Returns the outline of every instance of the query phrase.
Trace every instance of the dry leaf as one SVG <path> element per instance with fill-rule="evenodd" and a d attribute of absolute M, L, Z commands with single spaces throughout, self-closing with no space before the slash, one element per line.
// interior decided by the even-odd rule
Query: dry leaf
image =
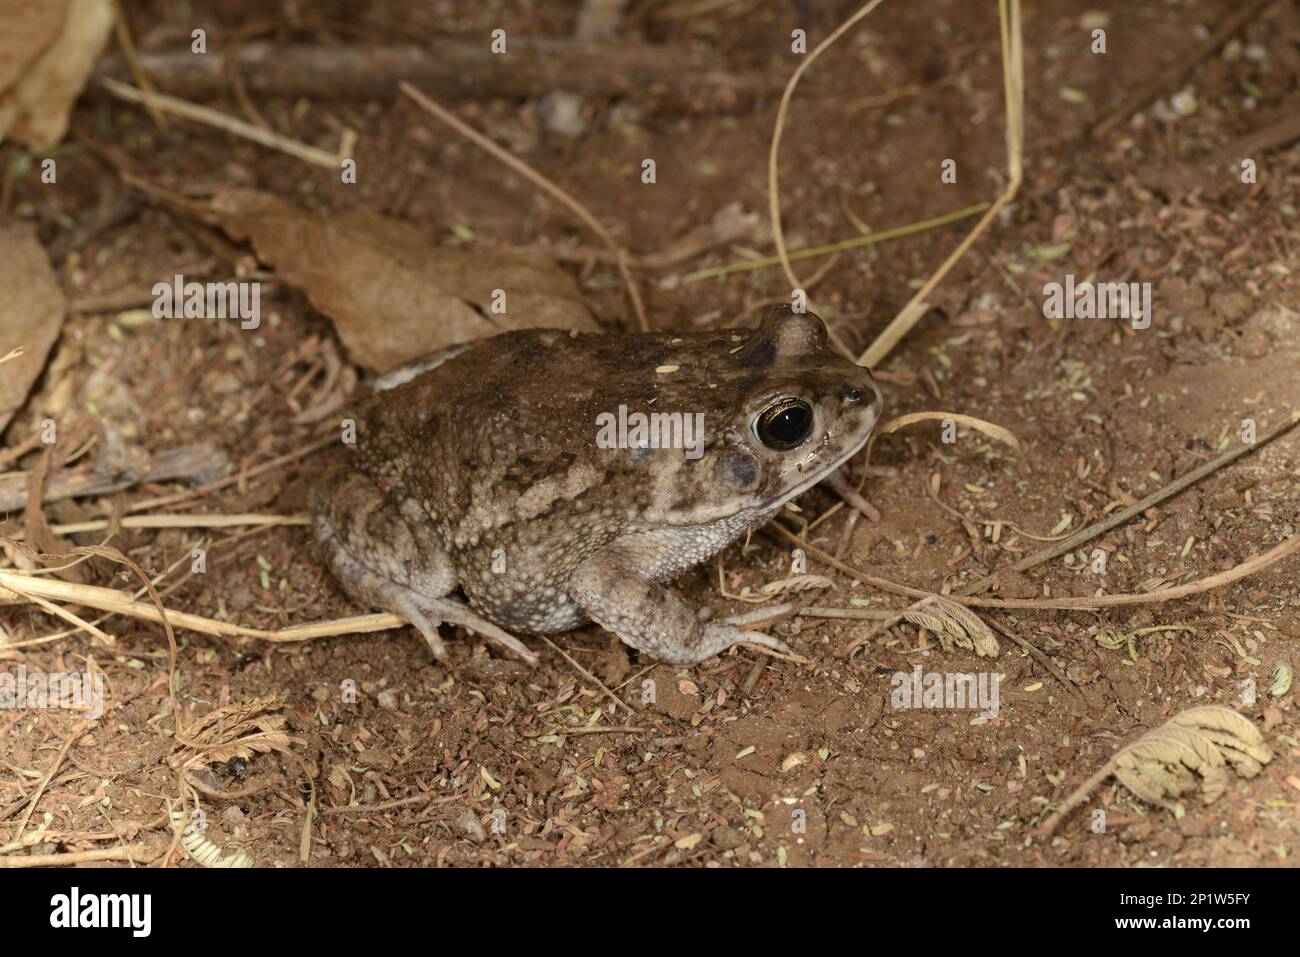
<path fill-rule="evenodd" d="M 114 15 L 111 0 L 0 0 L 0 24 L 5 25 L 0 44 L 0 141 L 11 138 L 37 150 L 48 150 L 61 141 L 67 130 L 68 117 L 112 31 Z"/>
<path fill-rule="evenodd" d="M 824 576 L 810 574 L 798 576 L 793 576 L 767 583 L 760 588 L 760 592 L 764 595 L 771 596 L 777 595 L 786 591 L 801 592 L 816 589 L 825 589 L 834 587 L 832 581 Z"/>
<path fill-rule="evenodd" d="M 936 634 L 944 651 L 954 646 L 973 651 L 980 657 L 996 657 L 1000 647 L 992 631 L 975 612 L 964 606 L 936 595 L 933 601 L 905 611 L 902 616 L 910 622 L 927 629 Z"/>
<path fill-rule="evenodd" d="M 303 290 L 315 308 L 330 317 L 354 361 L 380 374 L 449 346 L 491 336 L 513 329 L 541 327 L 600 332 L 571 277 L 545 257 L 529 254 L 441 249 L 416 227 L 364 209 L 331 215 L 309 212 L 276 197 L 252 190 L 232 189 L 216 193 L 209 206 L 213 217 L 232 238 L 251 241 L 260 259 L 274 267 L 278 275 Z M 505 291 L 505 313 L 492 312 L 494 289 Z"/>
<path fill-rule="evenodd" d="M 1147 802 L 1176 812 L 1176 799 L 1200 786 L 1202 799 L 1209 805 L 1225 792 L 1230 781 L 1229 764 L 1242 777 L 1253 777 L 1261 772 L 1264 764 L 1272 760 L 1273 752 L 1253 722 L 1230 708 L 1214 705 L 1187 709 L 1119 750 L 1102 768 L 1062 802 L 1058 810 L 1042 823 L 1040 834 L 1049 835 L 1068 811 L 1084 801 L 1096 786 L 1112 773 L 1130 792 Z"/>
<path fill-rule="evenodd" d="M 235 702 L 201 716 L 184 729 L 180 737 L 185 741 L 195 742 L 199 747 L 184 745 L 171 759 L 173 766 L 186 771 L 195 771 L 211 763 L 223 763 L 235 758 L 251 758 L 257 753 L 276 751 L 290 753 L 291 740 L 284 730 L 286 719 L 284 715 L 274 713 L 284 706 L 283 696 L 271 695 L 266 697 Z"/>
<path fill-rule="evenodd" d="M 0 378 L 0 433 L 22 406 L 33 384 L 41 373 L 50 349 L 59 337 L 65 313 L 63 294 L 44 249 L 37 240 L 33 229 L 25 223 L 0 227 L 0 333 L 0 354 L 7 355 L 12 349 L 21 348 L 23 353 L 5 362 Z"/>

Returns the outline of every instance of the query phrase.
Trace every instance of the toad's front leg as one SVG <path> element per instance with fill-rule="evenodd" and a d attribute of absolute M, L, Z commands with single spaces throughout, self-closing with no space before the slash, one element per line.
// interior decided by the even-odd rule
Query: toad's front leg
<path fill-rule="evenodd" d="M 571 596 L 595 622 L 615 634 L 626 644 L 673 665 L 692 665 L 710 658 L 739 643 L 746 642 L 789 653 L 786 643 L 760 632 L 742 630 L 741 625 L 753 620 L 769 618 L 786 610 L 786 606 L 765 608 L 761 613 L 701 623 L 688 604 L 646 575 L 644 550 L 629 542 L 612 544 L 586 560 L 575 572 L 568 587 Z"/>

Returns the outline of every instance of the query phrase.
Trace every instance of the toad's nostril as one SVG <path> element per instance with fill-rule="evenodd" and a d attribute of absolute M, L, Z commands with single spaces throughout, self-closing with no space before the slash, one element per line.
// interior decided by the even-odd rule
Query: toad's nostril
<path fill-rule="evenodd" d="M 856 387 L 846 386 L 841 389 L 842 404 L 847 405 L 855 405 L 862 401 L 864 394 L 862 390 Z"/>

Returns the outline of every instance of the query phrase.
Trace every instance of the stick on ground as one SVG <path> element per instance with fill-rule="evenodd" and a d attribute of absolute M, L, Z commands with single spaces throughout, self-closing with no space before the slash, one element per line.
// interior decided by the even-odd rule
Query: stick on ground
<path fill-rule="evenodd" d="M 295 157 L 311 164 L 333 170 L 340 169 L 340 156 L 256 126 L 239 119 L 209 108 L 166 95 L 146 92 L 106 77 L 99 81 L 112 93 L 122 99 L 148 106 L 219 129 Z"/>

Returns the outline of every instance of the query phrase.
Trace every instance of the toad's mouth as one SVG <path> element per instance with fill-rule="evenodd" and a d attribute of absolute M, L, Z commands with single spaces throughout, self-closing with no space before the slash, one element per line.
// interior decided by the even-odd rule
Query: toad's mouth
<path fill-rule="evenodd" d="M 861 450 L 873 434 L 875 422 L 873 428 L 866 431 L 859 441 L 850 447 L 834 461 L 822 468 L 815 471 L 797 485 L 766 501 L 760 506 L 760 510 L 765 511 L 781 507 L 826 478 Z"/>

